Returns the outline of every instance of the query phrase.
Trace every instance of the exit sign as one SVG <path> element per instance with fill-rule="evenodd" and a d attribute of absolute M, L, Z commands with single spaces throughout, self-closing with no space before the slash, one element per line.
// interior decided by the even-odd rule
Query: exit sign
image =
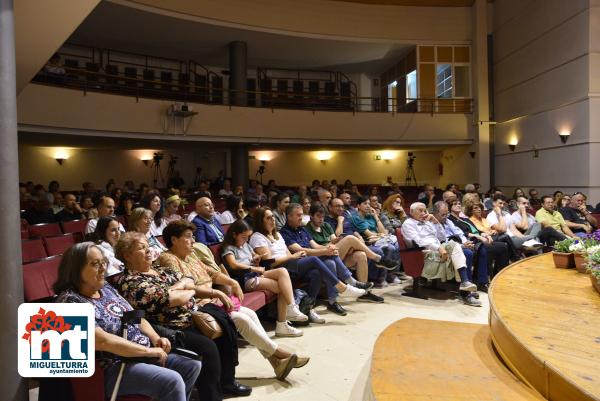
<path fill-rule="evenodd" d="M 381 158 L 381 155 L 375 155 L 374 158 L 376 160 L 381 160 L 382 156 Z"/>

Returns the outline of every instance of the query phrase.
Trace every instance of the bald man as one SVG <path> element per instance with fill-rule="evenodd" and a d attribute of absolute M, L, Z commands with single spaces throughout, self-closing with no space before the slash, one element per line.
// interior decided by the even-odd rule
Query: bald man
<path fill-rule="evenodd" d="M 224 238 L 224 231 L 220 223 L 215 218 L 215 212 L 213 204 L 210 198 L 206 197 L 201 197 L 196 201 L 195 210 L 197 215 L 193 218 L 192 222 L 196 227 L 194 234 L 195 240 L 208 246 L 222 242 Z"/>

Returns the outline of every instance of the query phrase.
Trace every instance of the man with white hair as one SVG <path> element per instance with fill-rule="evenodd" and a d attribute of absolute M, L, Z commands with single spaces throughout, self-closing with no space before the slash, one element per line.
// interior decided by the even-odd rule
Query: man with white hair
<path fill-rule="evenodd" d="M 446 234 L 444 228 L 434 216 L 428 213 L 426 205 L 420 201 L 410 205 L 410 217 L 402 225 L 401 229 L 405 240 L 425 249 L 425 265 L 423 269 L 422 276 L 428 279 L 441 279 L 445 281 L 455 278 L 460 280 L 460 291 L 466 291 L 473 292 L 477 291 L 477 286 L 468 279 L 466 259 L 460 244 L 452 240 L 446 242 Z"/>
<path fill-rule="evenodd" d="M 321 188 L 317 191 L 318 195 L 318 199 L 321 204 L 326 208 L 327 208 L 332 198 L 332 196 L 331 192 L 323 188 Z"/>
<path fill-rule="evenodd" d="M 464 189 L 465 191 L 465 193 L 477 193 L 476 190 L 476 188 L 474 184 L 466 184 Z"/>

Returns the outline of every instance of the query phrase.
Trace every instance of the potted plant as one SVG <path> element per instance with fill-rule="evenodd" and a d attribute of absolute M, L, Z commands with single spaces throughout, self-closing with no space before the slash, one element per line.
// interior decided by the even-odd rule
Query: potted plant
<path fill-rule="evenodd" d="M 587 263 L 587 269 L 590 274 L 590 278 L 592 283 L 592 285 L 597 292 L 600 293 L 600 249 L 598 249 L 594 253 L 588 254 Z M 600 246 L 596 247 L 600 248 Z"/>
<path fill-rule="evenodd" d="M 573 255 L 574 259 L 575 267 L 578 272 L 584 273 L 586 272 L 585 261 L 587 255 L 586 252 L 586 240 L 576 240 L 569 246 L 569 250 Z"/>
<path fill-rule="evenodd" d="M 566 240 L 556 242 L 553 247 L 553 251 L 552 254 L 554 263 L 556 268 L 571 268 L 575 267 L 574 256 L 568 248 L 575 242 L 575 239 L 571 238 L 564 239 Z"/>

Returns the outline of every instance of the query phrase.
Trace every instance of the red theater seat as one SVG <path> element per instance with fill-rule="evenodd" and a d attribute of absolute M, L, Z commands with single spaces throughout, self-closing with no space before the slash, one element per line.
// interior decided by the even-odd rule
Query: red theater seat
<path fill-rule="evenodd" d="M 24 297 L 26 302 L 30 302 L 54 296 L 53 286 L 57 279 L 58 273 L 58 268 L 62 259 L 62 256 L 52 256 L 29 263 L 23 265 L 23 279 Z"/>
<path fill-rule="evenodd" d="M 33 239 L 29 240 L 21 240 L 22 248 L 22 259 L 23 263 L 27 263 L 39 259 L 44 258 L 48 256 L 43 243 L 42 239 Z"/>
<path fill-rule="evenodd" d="M 36 238 L 41 237 L 61 235 L 62 233 L 59 223 L 48 223 L 44 224 L 38 224 L 29 226 L 29 234 L 31 238 Z"/>
<path fill-rule="evenodd" d="M 209 248 L 213 254 L 215 261 L 217 264 L 221 264 L 222 263 L 221 256 L 221 244 L 216 244 L 209 246 Z"/>
<path fill-rule="evenodd" d="M 96 361 L 95 374 L 88 378 L 74 378 L 70 379 L 71 385 L 73 392 L 74 401 L 105 401 L 110 398 L 110 394 L 105 394 L 104 383 L 104 371 L 98 362 Z M 117 397 L 117 401 L 151 401 L 151 398 L 143 395 L 125 395 Z"/>
<path fill-rule="evenodd" d="M 70 233 L 57 236 L 44 237 L 44 241 L 46 249 L 48 256 L 61 255 L 69 248 L 75 244 L 74 234 Z"/>
<path fill-rule="evenodd" d="M 404 269 L 405 273 L 413 278 L 413 287 L 411 292 L 406 292 L 402 295 L 419 298 L 426 299 L 428 298 L 420 294 L 419 287 L 419 279 L 421 276 L 424 265 L 424 257 L 422 252 L 422 248 L 415 247 L 409 248 L 406 244 L 400 228 L 396 228 L 396 235 L 399 245 L 401 262 Z"/>
<path fill-rule="evenodd" d="M 83 241 L 85 231 L 85 227 L 87 226 L 88 221 L 86 218 L 81 220 L 77 220 L 61 222 L 62 230 L 65 233 L 70 233 L 74 234 L 74 238 L 75 242 L 79 242 Z"/>

